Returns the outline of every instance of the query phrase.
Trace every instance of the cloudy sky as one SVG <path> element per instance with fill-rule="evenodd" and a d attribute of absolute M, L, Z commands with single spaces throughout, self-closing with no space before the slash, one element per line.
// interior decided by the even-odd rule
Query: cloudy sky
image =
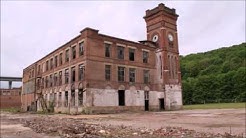
<path fill-rule="evenodd" d="M 88 27 L 98 29 L 100 34 L 101 33 L 135 41 L 146 39 L 146 30 L 144 18 L 145 10 L 155 8 L 160 2 L 171 8 L 175 8 L 179 15 L 178 24 L 179 50 L 181 55 L 186 55 L 192 53 L 202 52 L 245 42 L 245 0 L 241 1 L 153 1 L 122 1 L 118 2 L 108 1 L 94 1 L 90 2 L 84 1 L 38 1 L 34 2 L 28 1 L 1 1 L 1 76 L 17 76 L 21 77 L 24 68 L 46 55 L 79 34 L 83 28 Z M 1 83 L 1 87 L 6 87 L 8 83 Z M 20 85 L 20 83 L 15 83 L 14 86 Z"/>

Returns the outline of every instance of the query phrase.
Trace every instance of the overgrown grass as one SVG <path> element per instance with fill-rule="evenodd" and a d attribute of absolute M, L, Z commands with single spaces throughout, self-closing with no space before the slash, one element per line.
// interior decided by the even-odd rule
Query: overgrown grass
<path fill-rule="evenodd" d="M 246 108 L 246 103 L 213 103 L 209 104 L 210 103 L 206 104 L 202 104 L 188 105 L 184 105 L 183 108 L 186 109 L 222 109 L 237 108 Z"/>
<path fill-rule="evenodd" d="M 7 112 L 16 113 L 21 112 L 21 109 L 20 108 L 16 108 L 12 107 L 13 108 L 6 108 L 0 109 L 1 113 L 3 110 L 3 112 Z"/>

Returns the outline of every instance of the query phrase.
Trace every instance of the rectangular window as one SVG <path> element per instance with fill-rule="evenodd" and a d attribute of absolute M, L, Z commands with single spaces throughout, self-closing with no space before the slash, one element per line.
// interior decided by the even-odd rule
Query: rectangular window
<path fill-rule="evenodd" d="M 49 87 L 48 86 L 48 76 L 46 76 L 45 81 L 45 88 Z"/>
<path fill-rule="evenodd" d="M 41 65 L 38 65 L 38 70 L 37 74 L 40 74 L 41 70 Z"/>
<path fill-rule="evenodd" d="M 65 101 L 64 106 L 67 107 L 68 105 L 68 91 L 65 91 Z"/>
<path fill-rule="evenodd" d="M 46 70 L 47 72 L 49 68 L 49 64 L 48 66 L 49 62 L 50 61 L 46 61 Z"/>
<path fill-rule="evenodd" d="M 130 68 L 129 71 L 129 82 L 135 82 L 135 69 L 134 68 Z"/>
<path fill-rule="evenodd" d="M 58 56 L 55 56 L 54 65 L 56 68 L 57 66 L 58 60 Z"/>
<path fill-rule="evenodd" d="M 149 70 L 144 70 L 144 83 L 149 83 Z"/>
<path fill-rule="evenodd" d="M 51 74 L 50 76 L 50 80 L 49 78 L 50 86 L 51 88 L 53 85 L 53 78 Z"/>
<path fill-rule="evenodd" d="M 62 57 L 63 55 L 61 52 L 59 56 L 59 62 L 61 66 L 63 63 Z"/>
<path fill-rule="evenodd" d="M 84 78 L 84 74 L 85 68 L 83 64 L 79 65 L 79 80 L 83 80 Z"/>
<path fill-rule="evenodd" d="M 64 61 L 68 62 L 69 60 L 69 49 L 66 50 L 66 54 L 65 56 L 66 58 L 65 57 L 66 60 Z"/>
<path fill-rule="evenodd" d="M 118 80 L 119 82 L 123 82 L 125 79 L 124 80 L 125 68 L 123 67 L 118 67 Z"/>
<path fill-rule="evenodd" d="M 80 57 L 82 55 L 84 55 L 84 42 L 80 42 L 82 43 L 79 43 L 79 53 Z"/>
<path fill-rule="evenodd" d="M 105 65 L 105 80 L 106 80 L 110 81 L 111 71 L 111 65 Z"/>
<path fill-rule="evenodd" d="M 78 101 L 79 103 L 78 102 L 79 106 L 83 105 L 83 89 L 79 89 L 78 96 Z"/>
<path fill-rule="evenodd" d="M 145 51 L 143 51 L 143 63 L 148 63 L 148 57 L 149 53 Z"/>
<path fill-rule="evenodd" d="M 51 58 L 50 61 L 50 69 L 53 69 L 53 58 Z"/>
<path fill-rule="evenodd" d="M 59 85 L 62 85 L 62 71 L 60 71 L 59 74 Z"/>
<path fill-rule="evenodd" d="M 124 47 L 118 46 L 117 49 L 118 59 L 124 59 Z"/>
<path fill-rule="evenodd" d="M 110 57 L 110 44 L 106 43 L 104 44 L 105 46 L 105 57 Z"/>
<path fill-rule="evenodd" d="M 134 61 L 135 59 L 135 49 L 131 49 L 130 47 L 129 52 L 129 59 L 130 61 Z"/>
<path fill-rule="evenodd" d="M 57 86 L 57 73 L 55 73 L 54 76 L 54 86 Z"/>
<path fill-rule="evenodd" d="M 71 106 L 75 106 L 75 90 L 71 90 L 71 100 L 70 103 L 71 101 Z"/>
<path fill-rule="evenodd" d="M 65 84 L 68 84 L 69 80 L 69 70 L 67 68 L 65 71 Z"/>
<path fill-rule="evenodd" d="M 75 59 L 76 57 L 76 46 L 72 47 L 72 58 Z"/>
<path fill-rule="evenodd" d="M 75 71 L 75 67 L 72 67 L 71 70 L 71 79 L 72 83 L 75 82 L 75 75 L 76 77 Z"/>

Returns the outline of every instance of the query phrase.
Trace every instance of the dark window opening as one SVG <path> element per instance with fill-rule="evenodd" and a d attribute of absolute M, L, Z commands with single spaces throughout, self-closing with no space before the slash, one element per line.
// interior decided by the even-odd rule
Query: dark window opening
<path fill-rule="evenodd" d="M 49 68 L 48 67 L 49 61 L 46 61 L 46 70 L 47 72 Z"/>
<path fill-rule="evenodd" d="M 50 69 L 53 69 L 53 58 L 51 58 L 50 63 Z"/>
<path fill-rule="evenodd" d="M 55 73 L 54 76 L 54 86 L 57 86 L 57 73 Z"/>
<path fill-rule="evenodd" d="M 83 80 L 84 78 L 85 67 L 82 63 L 80 66 L 79 64 L 79 80 Z"/>
<path fill-rule="evenodd" d="M 68 105 L 68 91 L 65 91 L 65 101 L 64 106 L 67 107 Z"/>
<path fill-rule="evenodd" d="M 66 52 L 66 62 L 70 61 L 69 60 L 69 49 L 67 49 Z"/>
<path fill-rule="evenodd" d="M 162 99 L 159 99 L 159 106 L 160 110 L 164 110 L 165 108 L 164 102 L 164 98 L 160 98 Z"/>
<path fill-rule="evenodd" d="M 69 81 L 69 72 L 67 68 L 65 71 L 65 83 L 66 85 Z"/>
<path fill-rule="evenodd" d="M 71 106 L 75 106 L 75 90 L 72 90 L 71 93 Z"/>
<path fill-rule="evenodd" d="M 129 51 L 129 59 L 130 61 L 134 61 L 135 59 L 135 50 L 130 48 Z"/>
<path fill-rule="evenodd" d="M 144 70 L 144 83 L 149 83 L 149 70 Z"/>
<path fill-rule="evenodd" d="M 75 67 L 72 67 L 71 70 L 71 79 L 72 83 L 75 82 L 75 75 L 76 77 L 75 71 Z"/>
<path fill-rule="evenodd" d="M 143 63 L 148 63 L 148 52 L 144 51 L 143 52 Z"/>
<path fill-rule="evenodd" d="M 62 85 L 62 71 L 60 71 L 59 74 L 59 85 Z"/>
<path fill-rule="evenodd" d="M 60 53 L 59 58 L 60 64 L 61 66 L 63 62 L 62 57 L 62 53 Z"/>
<path fill-rule="evenodd" d="M 74 47 L 76 46 L 72 47 L 72 58 L 75 59 L 76 57 L 76 47 Z"/>
<path fill-rule="evenodd" d="M 78 96 L 78 100 L 79 104 L 78 102 L 79 106 L 81 106 L 83 105 L 83 89 L 79 89 Z"/>
<path fill-rule="evenodd" d="M 55 55 L 54 66 L 57 67 L 57 65 L 58 57 L 56 56 Z"/>
<path fill-rule="evenodd" d="M 110 57 L 110 44 L 105 43 L 105 57 Z"/>
<path fill-rule="evenodd" d="M 50 81 L 49 79 L 50 83 L 50 87 L 54 86 L 53 85 L 53 78 L 51 74 L 50 77 Z"/>

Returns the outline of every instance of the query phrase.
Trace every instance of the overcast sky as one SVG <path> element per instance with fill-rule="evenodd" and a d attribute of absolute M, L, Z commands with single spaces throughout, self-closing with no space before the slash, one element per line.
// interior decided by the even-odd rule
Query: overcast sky
<path fill-rule="evenodd" d="M 203 52 L 240 43 L 245 42 L 245 0 L 241 1 L 154 1 L 123 1 L 119 2 L 107 1 L 108 2 L 100 1 L 87 2 L 85 1 L 39 1 L 35 2 L 27 1 L 1 1 L 1 76 L 22 76 L 23 69 L 67 42 L 71 39 L 78 35 L 83 28 L 88 27 L 98 29 L 100 33 L 130 40 L 137 41 L 146 39 L 146 25 L 143 17 L 147 9 L 151 9 L 162 3 L 171 8 L 175 8 L 179 16 L 178 23 L 179 50 L 181 55 L 186 55 L 192 53 Z M 6 87 L 8 83 L 2 83 L 1 87 Z M 20 83 L 15 85 L 20 85 Z"/>

